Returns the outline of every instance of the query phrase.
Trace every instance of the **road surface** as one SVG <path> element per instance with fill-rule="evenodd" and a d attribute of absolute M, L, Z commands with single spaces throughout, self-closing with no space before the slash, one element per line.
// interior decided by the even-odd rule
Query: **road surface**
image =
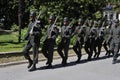
<path fill-rule="evenodd" d="M 18 65 L 10 66 L 2 68 L 0 68 L 0 78 L 1 78 L 0 80 L 120 80 L 120 58 L 118 58 L 118 62 L 116 64 L 112 64 L 112 57 L 108 58 L 104 57 L 104 54 L 106 53 L 102 53 L 99 60 L 94 60 L 87 62 L 86 61 L 87 55 L 83 55 L 82 58 L 82 59 L 81 63 L 76 64 L 74 61 L 77 59 L 76 56 L 70 57 L 68 59 L 68 65 L 65 67 L 61 66 L 61 59 L 55 59 L 53 62 L 53 68 L 51 69 L 45 69 L 45 65 L 46 61 L 42 61 L 37 64 L 37 70 L 32 72 L 28 72 L 27 65 L 28 64 L 24 64 Z"/>

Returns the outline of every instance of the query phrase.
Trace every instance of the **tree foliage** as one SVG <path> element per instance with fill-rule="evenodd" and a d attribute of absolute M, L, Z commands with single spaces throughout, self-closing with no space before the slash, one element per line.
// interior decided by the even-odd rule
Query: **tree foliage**
<path fill-rule="evenodd" d="M 60 17 L 60 21 L 64 16 L 68 16 L 68 17 L 76 19 L 80 17 L 86 18 L 90 17 L 88 18 L 96 18 L 95 14 L 97 13 L 95 12 L 101 11 L 101 7 L 105 5 L 105 0 L 22 0 L 22 14 L 23 16 L 22 20 L 23 18 L 22 22 L 23 20 L 23 25 L 22 25 L 23 27 L 26 26 L 29 20 L 29 15 L 30 11 L 38 11 L 36 12 L 42 11 L 43 15 L 42 13 L 41 19 L 45 22 L 43 23 L 47 24 L 47 20 L 50 14 L 51 16 L 51 14 L 58 15 L 58 13 Z M 1 19 L 4 15 L 6 18 L 6 24 L 8 25 L 6 25 L 10 30 L 11 25 L 16 24 L 18 25 L 18 0 L 0 0 L 0 17 Z"/>

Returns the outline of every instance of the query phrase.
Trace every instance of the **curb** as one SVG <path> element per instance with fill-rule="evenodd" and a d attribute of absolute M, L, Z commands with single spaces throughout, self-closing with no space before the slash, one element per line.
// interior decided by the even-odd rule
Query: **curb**
<path fill-rule="evenodd" d="M 2 68 L 10 66 L 18 65 L 28 63 L 28 61 L 26 60 L 22 60 L 24 61 L 19 61 L 6 63 L 0 64 L 0 68 Z M 60 59 L 62 57 L 58 56 L 54 56 L 53 59 Z M 44 58 L 42 58 L 38 60 L 38 62 L 41 61 L 45 61 L 47 59 Z M 69 54 L 68 57 L 72 57 L 77 55 L 76 54 Z M 105 52 L 103 49 L 101 52 Z M 86 55 L 84 51 L 83 54 L 84 55 Z M 58 49 L 53 49 L 56 50 Z M 70 49 L 72 49 L 71 47 Z M 20 53 L 19 51 L 18 53 Z M 8 52 L 8 54 L 9 54 L 9 53 Z M 4 55 L 5 55 L 5 54 L 4 53 Z M 12 55 L 13 55 L 13 54 L 12 53 Z"/>
<path fill-rule="evenodd" d="M 7 54 L 11 55 L 18 54 L 22 54 L 22 50 L 21 52 L 0 52 L 0 55 L 9 55 Z M 41 53 L 41 49 L 40 47 L 39 53 Z M 56 49 L 58 48 L 54 48 L 54 51 L 58 50 Z M 70 46 L 69 49 L 72 49 L 72 46 Z M 29 52 L 32 53 L 32 51 Z"/>
<path fill-rule="evenodd" d="M 22 60 L 24 61 L 18 61 L 14 62 L 4 63 L 0 64 L 0 68 L 2 68 L 15 65 L 24 64 L 29 62 L 26 60 Z M 22 55 L 22 52 L 0 52 L 0 56 L 11 55 L 11 56 L 18 55 Z M 54 56 L 53 60 L 54 59 L 58 59 L 62 57 L 58 56 Z M 45 61 L 47 59 L 43 58 L 41 59 L 37 60 L 39 61 Z M 56 49 L 58 48 L 54 48 L 54 51 L 58 50 Z M 72 46 L 70 46 L 69 49 L 72 49 Z M 41 50 L 38 52 L 41 53 Z M 32 51 L 29 52 L 32 53 Z M 70 55 L 68 56 L 73 56 L 71 55 Z"/>
<path fill-rule="evenodd" d="M 26 60 L 22 60 L 24 61 L 19 61 L 6 63 L 0 64 L 0 68 L 2 68 L 12 66 L 16 65 L 25 64 L 29 62 Z M 54 56 L 53 60 L 54 59 L 60 59 L 62 57 L 58 56 Z M 44 58 L 41 59 L 39 59 L 38 62 L 47 60 Z M 74 54 L 72 54 L 67 57 L 72 57 L 76 55 Z"/>

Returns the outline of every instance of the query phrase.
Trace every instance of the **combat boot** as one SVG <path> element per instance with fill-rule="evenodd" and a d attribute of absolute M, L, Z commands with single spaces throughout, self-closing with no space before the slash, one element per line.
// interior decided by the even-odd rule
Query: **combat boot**
<path fill-rule="evenodd" d="M 48 64 L 48 66 L 46 66 L 46 69 L 48 69 L 52 68 L 52 64 Z"/>
<path fill-rule="evenodd" d="M 78 58 L 75 62 L 75 63 L 79 63 L 81 58 L 81 56 L 78 56 Z"/>
<path fill-rule="evenodd" d="M 28 68 L 30 68 L 32 66 L 33 62 L 30 58 L 29 61 L 28 59 L 29 63 L 27 67 Z"/>
<path fill-rule="evenodd" d="M 112 64 L 116 64 L 117 59 L 113 59 Z"/>
<path fill-rule="evenodd" d="M 62 63 L 63 66 L 66 66 L 67 65 L 67 61 L 63 58 Z"/>
<path fill-rule="evenodd" d="M 31 68 L 30 67 L 29 72 L 37 70 L 36 69 L 36 64 L 33 64 Z"/>

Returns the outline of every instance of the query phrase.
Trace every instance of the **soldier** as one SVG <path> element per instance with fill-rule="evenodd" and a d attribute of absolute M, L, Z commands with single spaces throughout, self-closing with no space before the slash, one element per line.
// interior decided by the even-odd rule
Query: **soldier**
<path fill-rule="evenodd" d="M 120 42 L 120 29 L 119 20 L 117 18 L 115 21 L 115 24 L 112 28 L 110 33 L 109 40 L 111 40 L 110 46 L 110 50 L 114 55 L 113 54 L 113 59 L 112 63 L 115 64 L 117 60 L 119 50 Z"/>
<path fill-rule="evenodd" d="M 52 61 L 53 61 L 53 51 L 54 51 L 54 47 L 56 43 L 56 38 L 58 36 L 58 32 L 59 32 L 58 28 L 56 27 L 55 23 L 56 23 L 57 17 L 56 20 L 55 20 L 55 17 L 52 15 L 50 16 L 50 18 L 49 18 L 49 23 L 51 24 L 48 26 L 47 31 L 44 40 L 43 40 L 42 52 L 43 54 L 47 58 L 48 61 L 47 62 L 46 64 L 47 64 L 47 67 L 46 68 L 52 68 Z M 55 22 L 54 22 L 55 21 Z"/>
<path fill-rule="evenodd" d="M 83 21 L 81 18 L 78 20 L 78 25 L 75 29 L 74 35 L 75 34 L 77 34 L 77 38 L 73 46 L 73 49 L 75 53 L 76 53 L 78 58 L 76 62 L 77 63 L 79 63 L 82 55 L 81 50 L 84 43 L 85 29 L 85 25 L 82 25 Z"/>
<path fill-rule="evenodd" d="M 67 64 L 68 54 L 69 47 L 71 35 L 72 35 L 72 29 L 70 25 L 67 24 L 69 24 L 68 17 L 65 17 L 63 22 L 63 26 L 61 28 L 61 34 L 60 32 L 61 36 L 61 39 L 59 45 L 58 43 L 58 47 L 57 50 L 59 54 L 62 58 L 62 64 L 65 65 Z M 61 51 L 64 50 L 64 53 Z"/>
<path fill-rule="evenodd" d="M 36 13 L 35 12 L 31 12 L 30 17 L 31 20 L 30 21 L 28 26 L 28 30 L 27 33 L 24 38 L 25 40 L 29 40 L 28 41 L 24 48 L 23 52 L 24 56 L 28 61 L 29 63 L 28 68 L 30 68 L 29 71 L 33 71 L 36 70 L 36 63 L 38 63 L 38 51 L 40 43 L 41 28 L 42 28 L 40 25 L 40 20 L 39 22 L 36 18 Z M 31 59 L 29 55 L 29 51 L 33 46 L 33 60 Z"/>
<path fill-rule="evenodd" d="M 97 35 L 95 48 L 96 46 L 98 49 L 97 55 L 96 53 L 94 56 L 94 58 L 99 58 L 100 52 L 101 52 L 102 44 L 104 40 L 105 30 L 104 25 L 104 21 L 102 25 L 102 21 L 100 19 L 98 22 Z"/>
<path fill-rule="evenodd" d="M 95 39 L 97 34 L 97 30 L 96 30 L 95 26 L 97 26 L 97 23 L 94 24 L 94 22 L 92 20 L 89 21 L 89 25 L 88 25 L 89 27 L 87 28 L 87 30 L 86 30 L 85 50 L 88 55 L 88 59 L 87 60 L 90 61 L 93 54 L 93 51 L 95 51 L 95 54 L 96 54 L 96 49 L 95 49 Z M 93 25 L 94 24 L 94 25 Z"/>
<path fill-rule="evenodd" d="M 105 38 L 103 45 L 104 49 L 106 50 L 106 54 L 105 55 L 109 57 L 110 55 L 110 49 L 109 51 L 110 44 L 110 40 L 108 43 L 108 38 L 110 34 L 110 31 L 112 26 L 112 22 L 111 21 L 107 21 L 105 24 L 105 33 L 104 40 Z"/>

